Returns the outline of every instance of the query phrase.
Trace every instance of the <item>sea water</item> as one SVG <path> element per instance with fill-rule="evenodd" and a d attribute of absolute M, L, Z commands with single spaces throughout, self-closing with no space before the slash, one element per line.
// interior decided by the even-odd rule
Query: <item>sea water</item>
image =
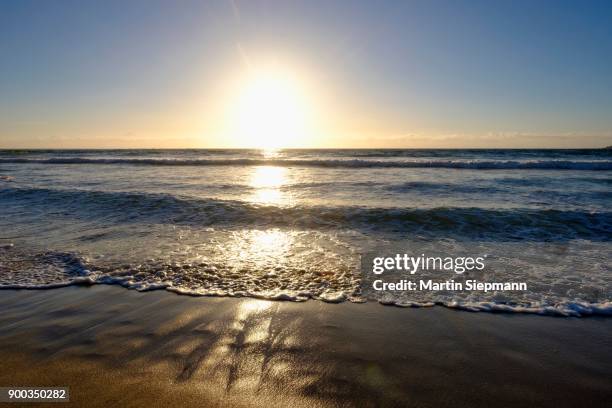
<path fill-rule="evenodd" d="M 529 290 L 518 293 L 428 291 L 382 302 L 401 305 L 443 305 L 474 310 L 524 311 L 568 315 L 611 314 L 612 290 L 610 262 L 612 251 L 612 152 L 608 150 L 384 150 L 350 150 L 0 150 L 0 288 L 50 288 L 74 284 L 117 284 L 136 290 L 164 289 L 188 295 L 246 296 L 297 301 L 311 299 L 334 302 L 367 300 L 360 289 L 362 256 L 391 247 L 452 256 L 478 256 L 485 252 L 498 259 L 494 272 L 496 280 L 526 280 Z"/>

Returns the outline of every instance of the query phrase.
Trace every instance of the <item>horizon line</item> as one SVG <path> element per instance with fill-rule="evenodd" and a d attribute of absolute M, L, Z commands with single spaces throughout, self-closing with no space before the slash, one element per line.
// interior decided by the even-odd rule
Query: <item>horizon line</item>
<path fill-rule="evenodd" d="M 601 150 L 612 149 L 612 145 L 597 147 L 301 147 L 279 148 L 236 147 L 68 147 L 64 148 L 50 147 L 0 147 L 0 151 L 12 150 L 16 151 L 37 150 L 41 151 L 46 150 L 52 151 L 83 150 L 97 150 L 101 151 L 108 150 L 253 150 L 272 151 L 305 150 Z"/>

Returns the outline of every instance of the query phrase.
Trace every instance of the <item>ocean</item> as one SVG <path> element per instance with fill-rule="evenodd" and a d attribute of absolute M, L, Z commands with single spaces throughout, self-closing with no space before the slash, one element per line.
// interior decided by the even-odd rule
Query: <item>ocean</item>
<path fill-rule="evenodd" d="M 579 150 L 423 150 L 419 149 L 249 150 L 0 150 L 0 288 L 48 289 L 69 285 L 114 284 L 141 291 L 163 289 L 186 295 L 241 296 L 292 301 L 362 302 L 367 300 L 400 306 L 443 306 L 471 310 L 537 313 L 570 316 L 612 314 L 612 244 L 612 151 L 603 149 Z M 390 252 L 457 257 L 486 255 L 491 260 L 487 269 L 471 279 L 527 282 L 528 290 L 517 292 L 468 292 L 430 291 L 370 298 L 362 289 L 362 257 Z"/>

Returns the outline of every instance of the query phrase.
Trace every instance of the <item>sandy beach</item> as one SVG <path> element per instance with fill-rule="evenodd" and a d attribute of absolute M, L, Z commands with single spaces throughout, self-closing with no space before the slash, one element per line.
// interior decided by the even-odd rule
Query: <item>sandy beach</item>
<path fill-rule="evenodd" d="M 430 407 L 457 406 L 475 407 L 536 406 L 541 407 L 606 406 L 612 395 L 609 379 L 612 373 L 612 320 L 604 318 L 567 318 L 463 312 L 441 308 L 404 309 L 371 303 L 333 305 L 315 301 L 297 303 L 238 298 L 188 297 L 161 291 L 140 293 L 113 286 L 100 285 L 92 287 L 70 287 L 53 290 L 2 290 L 0 298 L 0 344 L 2 364 L 0 386 L 70 386 L 71 406 L 244 406 L 407 406 Z"/>

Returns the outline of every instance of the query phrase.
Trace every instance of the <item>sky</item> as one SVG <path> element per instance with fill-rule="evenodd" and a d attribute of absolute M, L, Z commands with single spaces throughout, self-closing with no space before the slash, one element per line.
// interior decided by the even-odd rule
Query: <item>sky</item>
<path fill-rule="evenodd" d="M 608 1 L 321 1 L 57 1 L 0 0 L 0 148 L 86 148 L 367 147 L 445 148 L 478 147 L 600 147 L 612 145 L 612 2 Z"/>

